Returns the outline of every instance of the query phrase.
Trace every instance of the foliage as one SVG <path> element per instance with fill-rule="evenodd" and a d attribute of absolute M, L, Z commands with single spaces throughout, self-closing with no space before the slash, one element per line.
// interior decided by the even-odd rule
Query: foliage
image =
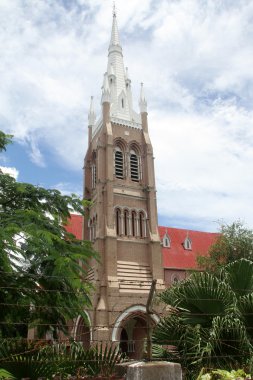
<path fill-rule="evenodd" d="M 42 336 L 46 331 L 51 331 L 55 339 L 59 331 L 67 332 L 67 321 L 81 315 L 86 318 L 83 312 L 84 305 L 90 305 L 89 297 L 90 284 L 84 281 L 90 258 L 96 256 L 89 241 L 78 241 L 73 234 L 68 233 L 64 227 L 68 222 L 70 211 L 77 212 L 83 215 L 84 203 L 76 195 L 64 196 L 58 190 L 46 189 L 26 183 L 20 183 L 8 175 L 1 173 L 0 178 L 0 307 L 1 337 L 27 336 L 27 328 L 36 326 L 38 335 Z M 4 144 L 9 139 L 1 134 L 1 140 Z"/>
<path fill-rule="evenodd" d="M 13 379 L 15 378 L 11 375 L 12 374 L 4 369 L 0 368 L 0 380 L 7 379 Z"/>
<path fill-rule="evenodd" d="M 39 376 L 47 377 L 51 377 L 56 372 L 57 368 L 56 364 L 52 361 L 52 357 L 50 358 L 40 357 L 40 350 L 39 346 L 36 347 L 35 343 L 29 342 L 25 340 L 15 339 L 2 339 L 0 345 L 0 364 L 2 368 L 10 372 L 15 379 L 20 379 L 28 377 L 32 380 L 37 380 Z"/>
<path fill-rule="evenodd" d="M 239 259 L 242 258 L 246 258 L 253 261 L 253 231 L 244 227 L 241 221 L 237 221 L 229 225 L 223 224 L 220 228 L 220 234 L 216 241 L 210 248 L 207 257 L 199 256 L 198 259 L 198 263 L 200 267 L 210 271 L 214 271 L 218 270 L 221 266 Z"/>
<path fill-rule="evenodd" d="M 202 366 L 235 368 L 245 365 L 252 355 L 253 351 L 252 341 L 253 335 L 253 262 L 246 259 L 240 259 L 227 265 L 218 273 L 214 274 L 203 272 L 194 273 L 187 279 L 174 285 L 160 295 L 160 299 L 171 307 L 170 315 L 162 320 L 157 326 L 154 332 L 154 343 L 162 345 L 170 351 L 170 346 L 176 348 L 182 365 L 189 370 L 196 370 Z"/>
<path fill-rule="evenodd" d="M 10 144 L 12 140 L 10 139 L 12 139 L 12 135 L 10 135 L 6 134 L 1 131 L 0 132 L 0 152 L 6 150 L 6 145 Z"/>
<path fill-rule="evenodd" d="M 202 368 L 198 377 L 197 380 L 239 380 L 250 379 L 251 377 L 250 375 L 245 373 L 245 371 L 241 369 L 237 370 L 232 370 L 230 371 L 218 369 L 216 370 L 208 371 L 204 368 Z"/>
<path fill-rule="evenodd" d="M 59 344 L 50 345 L 43 347 L 36 347 L 31 343 L 19 340 L 7 341 L 1 341 L 0 348 L 0 361 L 1 365 L 5 370 L 9 370 L 16 379 L 20 379 L 24 377 L 29 377 L 33 380 L 41 376 L 51 378 L 55 374 L 61 375 L 61 377 L 66 378 L 72 375 L 82 374 L 91 377 L 102 376 L 109 377 L 114 373 L 115 365 L 123 360 L 124 356 L 117 348 L 110 345 L 98 345 L 87 350 L 84 349 L 81 343 L 74 342 L 69 345 L 63 343 Z"/>

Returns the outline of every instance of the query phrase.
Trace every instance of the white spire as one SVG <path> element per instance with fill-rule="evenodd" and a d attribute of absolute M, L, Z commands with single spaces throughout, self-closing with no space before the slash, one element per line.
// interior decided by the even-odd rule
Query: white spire
<path fill-rule="evenodd" d="M 140 112 L 142 113 L 147 112 L 147 103 L 144 93 L 143 83 L 141 83 L 141 87 L 140 96 L 139 102 Z"/>
<path fill-rule="evenodd" d="M 113 22 L 112 26 L 111 37 L 110 46 L 113 45 L 120 45 L 119 36 L 118 28 L 117 23 L 116 13 L 115 4 L 113 6 Z"/>
<path fill-rule="evenodd" d="M 115 76 L 114 69 L 112 63 L 111 63 L 108 70 L 108 76 Z"/>
<path fill-rule="evenodd" d="M 108 80 L 108 76 L 106 72 L 104 75 L 104 80 L 102 90 L 103 88 L 102 92 L 102 96 L 101 103 L 103 104 L 105 102 L 110 102 L 111 100 L 110 93 L 110 89 Z"/>
<path fill-rule="evenodd" d="M 110 101 L 110 117 L 117 119 L 120 119 L 121 122 L 125 120 L 127 122 L 141 124 L 140 115 L 133 110 L 132 105 L 131 82 L 125 69 L 123 58 L 122 49 L 120 43 L 115 6 L 114 5 L 111 36 L 108 52 L 108 58 L 107 71 L 104 80 L 102 95 L 102 103 Z"/>
<path fill-rule="evenodd" d="M 88 120 L 89 126 L 93 126 L 95 124 L 96 116 L 94 109 L 93 102 L 93 96 L 91 96 L 90 107 L 88 116 Z"/>
<path fill-rule="evenodd" d="M 126 67 L 125 70 L 125 76 L 126 80 L 130 80 L 129 79 L 128 67 Z"/>

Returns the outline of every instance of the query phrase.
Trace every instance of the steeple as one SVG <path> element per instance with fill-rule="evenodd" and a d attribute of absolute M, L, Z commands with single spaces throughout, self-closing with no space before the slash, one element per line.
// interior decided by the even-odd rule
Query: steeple
<path fill-rule="evenodd" d="M 142 113 L 147 112 L 147 103 L 144 92 L 143 83 L 141 83 L 141 88 L 139 102 L 140 112 Z"/>
<path fill-rule="evenodd" d="M 140 124 L 140 115 L 133 111 L 132 104 L 132 100 L 131 81 L 128 76 L 128 74 L 125 70 L 123 58 L 122 48 L 120 44 L 119 32 L 118 31 L 116 11 L 114 5 L 113 12 L 113 16 L 111 34 L 110 42 L 108 52 L 107 77 L 110 95 L 110 117 L 112 118 L 119 119 L 124 122 Z M 103 84 L 103 90 L 102 99 L 106 98 L 105 97 L 105 87 Z M 108 93 L 106 97 L 108 100 Z"/>
<path fill-rule="evenodd" d="M 102 90 L 102 96 L 101 103 L 103 104 L 104 102 L 108 102 L 109 104 L 110 100 L 110 89 L 108 80 L 108 76 L 106 72 L 104 75 L 104 80 Z"/>
<path fill-rule="evenodd" d="M 114 3 L 113 10 L 113 17 L 112 30 L 111 35 L 110 46 L 115 45 L 116 45 L 120 46 L 119 35 L 117 23 L 116 14 L 115 4 Z"/>
<path fill-rule="evenodd" d="M 93 102 L 93 96 L 91 96 L 90 107 L 88 117 L 88 123 L 89 127 L 91 127 L 95 124 L 96 116 L 94 109 Z"/>

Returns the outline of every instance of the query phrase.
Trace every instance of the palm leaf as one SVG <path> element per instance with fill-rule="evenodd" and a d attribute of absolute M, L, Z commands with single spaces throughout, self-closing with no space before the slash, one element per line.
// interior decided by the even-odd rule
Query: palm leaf
<path fill-rule="evenodd" d="M 222 271 L 222 275 L 226 280 L 226 281 L 237 296 L 242 296 L 253 292 L 253 262 L 249 260 L 245 259 L 240 259 L 229 264 L 224 267 Z"/>

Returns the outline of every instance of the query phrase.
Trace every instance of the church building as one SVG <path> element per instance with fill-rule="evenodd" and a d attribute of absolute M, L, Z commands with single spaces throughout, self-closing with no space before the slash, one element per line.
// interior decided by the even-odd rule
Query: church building
<path fill-rule="evenodd" d="M 80 317 L 75 321 L 74 338 L 82 341 L 86 346 L 91 341 L 119 342 L 121 348 L 129 357 L 138 358 L 142 356 L 144 338 L 147 336 L 147 323 L 146 306 L 152 280 L 156 280 L 156 292 L 162 291 L 174 282 L 185 278 L 188 270 L 196 268 L 196 254 L 206 254 L 210 245 L 215 241 L 216 234 L 158 226 L 157 207 L 153 150 L 149 134 L 147 106 L 143 84 L 140 89 L 139 104 L 139 113 L 133 109 L 131 82 L 127 69 L 124 65 L 122 49 L 120 42 L 115 11 L 114 10 L 111 36 L 108 52 L 108 61 L 103 80 L 101 103 L 101 115 L 96 119 L 92 97 L 88 118 L 88 147 L 84 162 L 84 198 L 92 201 L 87 219 L 73 214 L 67 229 L 79 238 L 92 241 L 95 249 L 100 255 L 100 261 L 91 260 L 88 277 L 95 289 L 92 299 L 93 308 L 86 311 L 90 326 Z M 152 323 L 157 323 L 163 311 L 160 306 L 153 306 Z"/>

